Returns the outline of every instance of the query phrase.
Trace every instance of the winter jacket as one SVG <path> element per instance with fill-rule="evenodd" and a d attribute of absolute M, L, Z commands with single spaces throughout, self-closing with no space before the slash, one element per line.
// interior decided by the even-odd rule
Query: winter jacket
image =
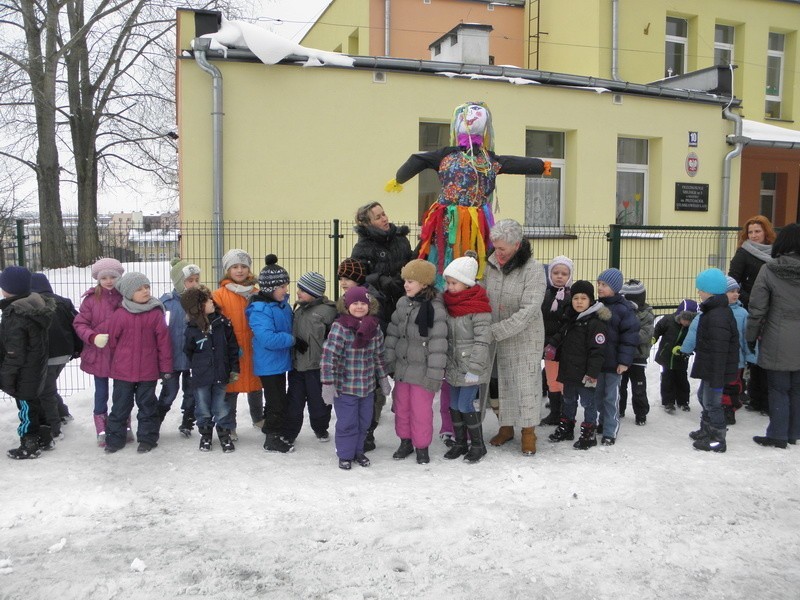
<path fill-rule="evenodd" d="M 296 340 L 302 340 L 308 344 L 307 350 L 303 354 L 293 349 L 293 368 L 298 371 L 319 370 L 323 344 L 337 315 L 337 310 L 335 304 L 323 296 L 308 303 L 296 303 L 293 318 L 293 335 Z"/>
<path fill-rule="evenodd" d="M 123 305 L 115 311 L 108 322 L 109 338 L 107 347 L 111 354 L 111 360 L 109 376 L 114 379 L 130 382 L 157 381 L 163 373 L 173 372 L 172 357 L 172 346 L 164 312 L 161 305 L 143 313 L 131 313 Z"/>
<path fill-rule="evenodd" d="M 730 262 L 728 275 L 734 278 L 740 285 L 740 300 L 745 308 L 749 307 L 749 301 L 752 288 L 757 277 L 761 269 L 766 263 L 743 247 L 739 247 Z"/>
<path fill-rule="evenodd" d="M 675 346 L 681 346 L 687 336 L 690 326 L 684 327 L 677 321 L 678 316 L 674 314 L 662 316 L 655 326 L 654 331 L 654 338 L 660 340 L 655 359 L 657 363 L 667 370 L 673 370 L 684 371 L 688 370 L 688 353 L 676 355 L 672 353 Z"/>
<path fill-rule="evenodd" d="M 741 370 L 749 363 L 757 363 L 757 354 L 750 351 L 746 342 L 746 324 L 748 315 L 748 311 L 743 306 L 741 302 L 737 300 L 736 302 L 729 304 L 737 324 L 737 329 L 739 333 L 739 361 L 738 366 Z"/>
<path fill-rule="evenodd" d="M 736 379 L 738 373 L 739 351 L 739 336 L 737 326 L 732 312 L 728 305 L 728 297 L 724 294 L 717 294 L 702 302 L 699 308 L 702 314 L 698 321 L 694 363 L 691 372 L 691 377 L 707 382 L 714 389 L 720 389 L 727 383 Z"/>
<path fill-rule="evenodd" d="M 557 333 L 565 323 L 565 313 L 567 309 L 571 304 L 571 295 L 568 287 L 565 291 L 565 299 L 557 301 L 557 307 L 555 311 L 552 310 L 552 304 L 559 289 L 548 285 L 545 291 L 542 306 L 542 312 L 545 335 L 545 339 L 548 339 Z"/>
<path fill-rule="evenodd" d="M 382 332 L 378 329 L 375 336 L 362 348 L 354 348 L 355 332 L 338 322 L 334 322 L 324 343 L 320 364 L 321 371 L 320 378 L 323 385 L 334 385 L 337 394 L 346 394 L 361 398 L 365 397 L 374 392 L 377 381 L 387 376 L 387 370 L 384 358 L 384 340 Z"/>
<path fill-rule="evenodd" d="M 640 325 L 639 332 L 639 340 L 634 352 L 633 364 L 643 365 L 647 363 L 652 345 L 652 340 L 654 332 L 654 323 L 655 317 L 651 306 L 645 303 L 640 309 L 635 303 L 630 301 L 634 309 L 635 313 Z"/>
<path fill-rule="evenodd" d="M 610 309 L 612 314 L 611 319 L 608 324 L 607 337 L 607 343 L 605 347 L 605 361 L 603 367 L 603 372 L 616 372 L 618 365 L 630 366 L 633 362 L 637 347 L 640 342 L 640 334 L 641 326 L 634 309 L 632 303 L 619 294 L 601 298 L 598 300 Z"/>
<path fill-rule="evenodd" d="M 479 384 L 488 383 L 491 373 L 491 367 L 489 359 L 490 347 L 493 339 L 491 332 L 491 313 L 472 313 L 455 317 L 448 314 L 447 319 L 448 337 L 446 379 L 451 386 L 460 387 L 467 385 L 464 379 L 467 371 L 479 377 Z"/>
<path fill-rule="evenodd" d="M 257 295 L 252 297 L 245 311 L 248 322 L 253 334 L 252 340 L 253 372 L 259 376 L 269 376 L 289 372 L 292 367 L 292 349 L 296 341 L 292 333 L 293 314 L 288 301 L 288 296 L 279 302 L 267 299 L 263 296 Z"/>
<path fill-rule="evenodd" d="M 190 365 L 192 386 L 197 388 L 210 386 L 216 384 L 227 383 L 231 372 L 239 372 L 239 356 L 240 350 L 230 320 L 218 312 L 209 315 L 209 331 L 203 331 L 194 324 L 187 324 L 184 334 L 184 344 L 180 351 L 185 354 Z"/>
<path fill-rule="evenodd" d="M 165 309 L 169 315 L 168 327 L 172 346 L 173 366 L 174 371 L 184 371 L 190 369 L 190 360 L 184 352 L 185 340 L 185 334 L 187 326 L 186 314 L 180 302 L 180 295 L 174 288 L 171 293 L 164 294 L 160 297 L 160 301 L 164 304 Z"/>
<path fill-rule="evenodd" d="M 261 380 L 254 374 L 253 365 L 253 333 L 249 326 L 245 311 L 248 304 L 247 298 L 230 290 L 224 286 L 234 283 L 229 279 L 225 279 L 221 283 L 219 288 L 213 292 L 213 299 L 220 308 L 223 315 L 231 321 L 240 350 L 240 374 L 238 380 L 228 385 L 226 389 L 227 393 L 237 393 L 257 391 L 261 389 Z M 253 293 L 258 293 L 256 288 Z"/>
<path fill-rule="evenodd" d="M 786 254 L 776 258 L 761 271 L 753 287 L 750 301 L 746 332 L 747 341 L 759 340 L 758 349 L 758 365 L 766 369 L 781 371 L 800 371 L 800 256 L 793 254 Z"/>
<path fill-rule="evenodd" d="M 404 295 L 398 303 L 387 330 L 387 334 L 385 342 L 387 370 L 394 373 L 395 381 L 418 385 L 430 391 L 436 392 L 440 389 L 447 363 L 447 315 L 445 306 L 438 294 L 432 301 L 434 313 L 433 325 L 428 331 L 428 336 L 422 337 L 419 332 L 419 327 L 415 322 L 421 303 Z"/>
<path fill-rule="evenodd" d="M 400 273 L 402 268 L 413 257 L 410 243 L 407 237 L 409 230 L 407 226 L 398 226 L 390 224 L 389 230 L 385 232 L 374 227 L 359 225 L 354 228 L 360 239 L 352 249 L 351 257 L 364 262 L 368 268 L 367 283 L 373 285 L 385 298 L 386 302 L 384 318 L 389 322 L 397 302 L 405 293 Z"/>
<path fill-rule="evenodd" d="M 584 375 L 596 379 L 599 375 L 605 359 L 605 346 L 607 342 L 607 325 L 612 317 L 611 311 L 600 302 L 595 302 L 584 312 L 576 313 L 572 307 L 568 308 L 565 316 L 566 322 L 562 327 L 548 342 L 557 348 L 558 372 L 557 381 L 564 383 L 579 385 L 583 383 Z"/>
<path fill-rule="evenodd" d="M 93 287 L 85 292 L 78 313 L 73 322 L 73 327 L 84 344 L 81 356 L 80 368 L 87 373 L 99 377 L 106 378 L 110 376 L 111 368 L 111 351 L 109 347 L 99 348 L 93 343 L 95 335 L 99 333 L 109 333 L 109 320 L 121 304 L 123 296 L 114 288 L 109 290 L 101 287 L 99 296 L 95 293 L 97 289 Z"/>
<path fill-rule="evenodd" d="M 2 316 L 0 323 L 0 389 L 13 398 L 23 400 L 32 400 L 38 396 L 45 379 L 49 349 L 49 337 L 48 332 L 55 310 L 55 302 L 50 298 L 45 298 L 37 293 L 33 292 L 27 295 L 13 296 L 0 300 L 0 309 Z"/>

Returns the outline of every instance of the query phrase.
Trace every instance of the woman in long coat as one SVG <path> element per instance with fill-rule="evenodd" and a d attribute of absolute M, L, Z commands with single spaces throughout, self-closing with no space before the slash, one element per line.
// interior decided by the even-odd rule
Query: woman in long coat
<path fill-rule="evenodd" d="M 486 288 L 492 308 L 492 330 L 498 379 L 500 403 L 499 411 L 500 431 L 489 442 L 497 447 L 513 439 L 515 426 L 521 428 L 521 444 L 523 455 L 533 455 L 536 451 L 536 438 L 534 428 L 540 421 L 541 365 L 544 340 L 544 329 L 541 308 L 546 285 L 543 265 L 533 258 L 529 242 L 523 238 L 522 226 L 514 220 L 506 219 L 496 223 L 490 232 L 490 239 L 494 246 L 494 253 L 489 257 L 482 285 Z"/>

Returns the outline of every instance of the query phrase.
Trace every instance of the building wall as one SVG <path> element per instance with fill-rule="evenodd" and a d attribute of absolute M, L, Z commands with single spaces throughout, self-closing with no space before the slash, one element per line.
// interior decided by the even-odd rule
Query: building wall
<path fill-rule="evenodd" d="M 785 202 L 776 202 L 774 223 L 778 226 L 800 221 L 800 209 L 798 203 L 800 192 L 800 150 L 786 150 L 752 147 L 746 147 L 742 155 L 750 171 L 749 177 L 742 177 L 740 193 L 739 222 L 744 222 L 754 215 L 759 214 L 760 204 L 761 173 L 778 173 L 777 181 L 776 198 L 786 198 Z"/>
<path fill-rule="evenodd" d="M 353 55 L 373 55 L 370 44 L 373 35 L 370 35 L 370 29 L 373 25 L 370 15 L 369 0 L 349 0 L 345 1 L 333 1 L 322 14 L 315 25 L 311 27 L 300 43 L 309 47 L 325 50 L 342 52 Z M 383 55 L 382 49 L 377 55 Z"/>

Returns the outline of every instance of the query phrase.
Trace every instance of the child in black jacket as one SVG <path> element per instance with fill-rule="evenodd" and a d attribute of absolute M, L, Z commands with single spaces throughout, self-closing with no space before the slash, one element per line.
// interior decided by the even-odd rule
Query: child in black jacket
<path fill-rule="evenodd" d="M 187 314 L 188 324 L 185 333 L 186 341 L 184 351 L 189 359 L 191 370 L 191 384 L 195 398 L 195 414 L 201 438 L 199 447 L 200 451 L 210 451 L 212 446 L 212 431 L 215 424 L 223 452 L 233 452 L 235 447 L 231 439 L 231 430 L 234 424 L 230 406 L 225 399 L 226 386 L 239 378 L 239 347 L 230 320 L 223 316 L 215 304 L 210 291 L 204 285 L 185 291 L 181 297 L 181 305 Z"/>
<path fill-rule="evenodd" d="M 553 360 L 558 350 L 558 381 L 563 384 L 562 415 L 558 427 L 549 437 L 550 441 L 555 442 L 574 439 L 574 430 L 578 398 L 584 408 L 584 420 L 581 426 L 581 435 L 573 448 L 585 450 L 597 444 L 595 433 L 598 408 L 595 402 L 595 390 L 604 360 L 607 334 L 607 323 L 611 318 L 611 311 L 600 302 L 595 302 L 594 289 L 589 281 L 577 281 L 571 288 L 572 295 L 571 306 L 566 312 L 567 323 L 549 341 L 544 353 Z"/>
<path fill-rule="evenodd" d="M 655 359 L 662 368 L 660 389 L 662 405 L 667 413 L 674 414 L 676 405 L 685 411 L 689 411 L 690 385 L 688 379 L 688 356 L 681 353 L 680 348 L 686 338 L 690 325 L 697 312 L 697 303 L 690 299 L 684 299 L 680 304 L 674 314 L 664 316 L 659 320 L 654 329 L 654 340 L 660 340 Z"/>

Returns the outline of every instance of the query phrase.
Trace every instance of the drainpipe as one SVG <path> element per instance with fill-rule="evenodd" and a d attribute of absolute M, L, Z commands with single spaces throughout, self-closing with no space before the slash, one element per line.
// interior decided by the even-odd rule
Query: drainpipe
<path fill-rule="evenodd" d="M 615 81 L 620 81 L 619 72 L 619 11 L 618 0 L 612 0 L 612 36 L 611 59 L 611 79 Z"/>
<path fill-rule="evenodd" d="M 201 37 L 194 40 L 194 56 L 198 66 L 212 76 L 212 156 L 213 198 L 212 232 L 213 238 L 213 268 L 216 281 L 220 281 L 223 275 L 222 268 L 222 258 L 224 251 L 223 204 L 223 171 L 222 164 L 223 152 L 222 148 L 223 130 L 222 124 L 223 110 L 223 92 L 221 71 L 207 60 L 206 53 L 210 46 L 210 39 Z"/>
<path fill-rule="evenodd" d="M 722 188 L 722 204 L 720 226 L 724 227 L 728 227 L 730 197 L 731 175 L 731 167 L 733 159 L 739 157 L 742 153 L 747 139 L 742 136 L 743 120 L 741 116 L 731 111 L 728 106 L 723 109 L 723 118 L 734 122 L 734 132 L 733 136 L 728 136 L 728 142 L 734 144 L 734 148 L 725 157 L 723 163 Z M 727 259 L 726 255 L 727 247 L 727 243 L 724 232 L 720 232 L 718 251 L 719 268 L 727 273 Z"/>
<path fill-rule="evenodd" d="M 384 26 L 385 30 L 384 43 L 384 56 L 390 56 L 390 26 L 391 20 L 390 16 L 391 6 L 391 0 L 385 0 L 385 19 Z"/>

